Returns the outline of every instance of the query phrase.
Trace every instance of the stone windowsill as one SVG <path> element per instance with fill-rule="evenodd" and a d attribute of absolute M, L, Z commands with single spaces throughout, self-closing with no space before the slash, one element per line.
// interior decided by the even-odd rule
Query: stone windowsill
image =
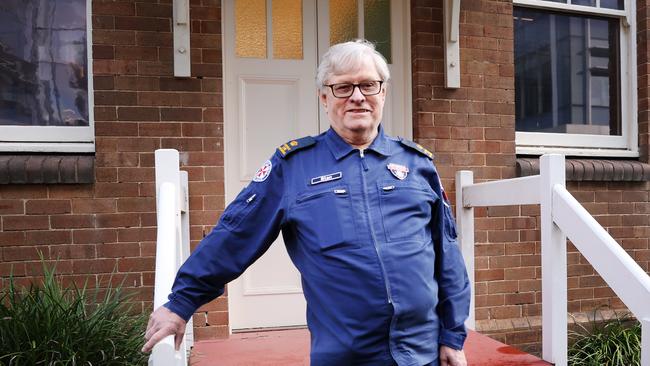
<path fill-rule="evenodd" d="M 85 184 L 94 183 L 94 163 L 95 159 L 94 155 L 54 155 L 46 154 L 42 155 L 30 154 L 18 154 L 10 155 L 0 155 L 0 184 Z"/>
<path fill-rule="evenodd" d="M 650 180 L 650 164 L 640 162 L 633 160 L 627 160 L 572 158 L 566 158 L 566 181 L 619 181 L 638 182 Z M 516 160 L 516 173 L 519 177 L 539 174 L 539 158 L 518 157 Z"/>

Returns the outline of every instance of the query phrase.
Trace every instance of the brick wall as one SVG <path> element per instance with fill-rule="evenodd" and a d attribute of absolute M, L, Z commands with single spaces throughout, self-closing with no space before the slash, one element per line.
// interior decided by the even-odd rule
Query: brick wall
<path fill-rule="evenodd" d="M 220 0 L 191 0 L 191 43 L 192 77 L 187 79 L 173 78 L 171 1 L 111 1 L 95 0 L 92 8 L 95 103 L 96 155 L 95 183 L 86 185 L 42 185 L 0 186 L 1 252 L 0 275 L 7 276 L 11 270 L 24 283 L 40 273 L 38 250 L 48 259 L 58 259 L 57 270 L 65 279 L 82 283 L 88 278 L 90 287 L 97 281 L 106 282 L 112 272 L 114 284 L 125 280 L 125 285 L 137 293 L 136 300 L 143 311 L 151 310 L 156 230 L 154 179 L 154 149 L 172 147 L 181 151 L 182 168 L 189 173 L 191 239 L 194 246 L 209 231 L 224 207 L 223 160 L 223 129 Z M 227 335 L 226 300 L 222 299 L 204 307 L 195 318 L 197 340 Z"/>
<path fill-rule="evenodd" d="M 193 246 L 209 231 L 223 209 L 224 199 L 220 2 L 216 0 L 191 0 L 192 37 L 192 78 L 176 79 L 172 75 L 171 1 L 93 1 L 93 36 L 96 136 L 96 183 L 85 185 L 0 185 L 0 276 L 6 278 L 11 269 L 22 283 L 39 275 L 38 249 L 48 258 L 58 258 L 58 272 L 71 281 L 105 282 L 115 270 L 114 283 L 122 280 L 138 294 L 137 300 L 144 311 L 151 309 L 154 260 L 155 220 L 153 150 L 165 147 L 180 149 L 183 168 L 189 172 L 190 184 L 191 236 Z M 444 90 L 441 0 L 412 0 L 411 7 L 414 137 L 433 152 L 448 193 L 453 196 L 455 170 L 472 169 L 477 181 L 515 177 L 512 2 L 492 0 L 462 0 L 461 5 L 461 89 Z M 476 303 L 479 328 L 501 340 L 534 351 L 538 349 L 541 306 L 539 226 L 539 210 L 535 205 L 476 210 Z M 647 271 L 649 259 L 650 205 L 647 183 L 569 183 L 569 189 Z M 616 308 L 622 305 L 584 259 L 569 247 L 569 309 L 573 312 L 588 312 L 602 304 Z M 639 121 L 641 160 L 649 161 L 647 7 L 638 1 Z M 227 335 L 227 301 L 223 297 L 199 310 L 194 317 L 197 340 Z"/>
<path fill-rule="evenodd" d="M 430 0 L 411 1 L 414 138 L 433 151 L 447 191 L 452 197 L 455 190 L 453 178 L 457 170 L 472 169 L 476 181 L 515 177 L 514 60 L 512 1 L 470 0 L 461 2 L 460 29 L 461 64 L 461 89 L 444 90 L 442 14 L 442 2 Z M 476 316 L 478 329 L 500 340 L 533 352 L 540 351 L 541 331 L 541 286 L 539 216 L 539 206 L 516 206 L 475 209 Z M 650 204 L 647 183 L 597 182 L 570 182 L 568 189 L 645 270 L 649 269 Z M 623 308 L 621 302 L 573 246 L 569 244 L 568 263 L 568 310 L 581 316 L 601 306 Z M 648 85 L 647 8 L 644 2 L 638 1 L 639 75 L 639 126 L 642 161 L 648 162 Z"/>

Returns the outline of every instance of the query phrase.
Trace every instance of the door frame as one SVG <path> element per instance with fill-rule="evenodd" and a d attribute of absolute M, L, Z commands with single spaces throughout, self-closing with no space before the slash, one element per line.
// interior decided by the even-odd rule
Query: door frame
<path fill-rule="evenodd" d="M 227 13 L 224 9 L 224 3 L 229 0 L 221 0 L 222 56 L 223 117 L 224 173 L 224 192 L 225 208 L 240 192 L 229 183 L 228 178 L 232 173 L 233 165 L 242 147 L 238 147 L 239 124 L 236 112 L 227 107 L 233 103 L 232 99 L 238 97 L 227 92 L 227 85 L 237 76 L 232 73 L 233 68 L 226 53 L 230 48 L 226 47 L 227 42 L 226 25 L 231 21 L 226 20 Z M 404 30 L 403 34 L 391 33 L 391 40 L 394 50 L 396 45 L 403 45 L 401 54 L 397 56 L 403 58 L 402 76 L 404 81 L 404 88 L 401 92 L 404 109 L 401 128 L 403 132 L 399 135 L 412 140 L 413 133 L 412 92 L 411 45 L 411 17 L 409 0 L 402 12 L 391 11 L 391 22 L 402 22 Z M 232 325 L 229 299 L 227 312 L 229 318 L 228 327 L 229 335 L 233 332 Z M 316 118 L 322 119 L 319 123 L 321 130 L 330 125 L 320 117 L 321 106 Z M 402 0 L 391 0 L 391 9 L 401 4 Z M 317 7 L 317 0 L 303 0 L 303 4 L 310 1 L 314 2 L 313 8 Z M 318 60 L 320 60 L 321 50 L 318 50 Z M 316 94 L 316 88 L 314 84 L 314 94 Z M 303 9 L 310 8 L 303 5 Z M 269 5 L 271 0 L 266 0 Z M 314 65 L 315 70 L 318 65 Z M 398 92 L 390 90 L 394 93 Z M 295 136 L 298 138 L 303 136 Z"/>

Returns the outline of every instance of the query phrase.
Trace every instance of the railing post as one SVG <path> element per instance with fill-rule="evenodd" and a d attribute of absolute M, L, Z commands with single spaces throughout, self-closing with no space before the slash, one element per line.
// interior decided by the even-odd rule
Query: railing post
<path fill-rule="evenodd" d="M 541 193 L 541 200 L 540 204 L 541 214 L 542 309 L 542 354 L 545 361 L 561 366 L 567 365 L 567 263 L 566 236 L 554 222 L 552 214 L 553 196 L 553 186 L 558 185 L 565 186 L 565 161 L 563 155 L 549 154 L 540 157 Z"/>
<path fill-rule="evenodd" d="M 180 160 L 178 151 L 171 149 L 160 149 L 155 151 L 155 176 L 158 235 L 156 251 L 156 265 L 154 299 L 154 310 L 161 306 L 167 301 L 167 297 L 171 290 L 175 275 L 180 265 L 186 257 L 185 252 L 189 253 L 189 222 L 187 218 L 182 219 L 182 210 L 187 214 L 187 172 L 180 173 Z M 174 336 L 169 336 L 154 346 L 148 363 L 150 366 L 187 365 L 188 336 L 184 338 L 178 353 L 174 348 Z M 161 245 L 161 238 L 166 238 L 164 245 Z M 187 240 L 187 250 L 183 247 Z M 193 341 L 193 337 L 189 337 L 189 342 Z M 189 321 L 188 326 L 193 326 Z"/>
<path fill-rule="evenodd" d="M 469 315 L 465 326 L 471 329 L 475 329 L 475 287 L 474 264 L 474 209 L 470 206 L 465 206 L 463 198 L 463 188 L 473 184 L 473 171 L 457 171 L 456 176 L 456 218 L 458 230 L 458 238 L 468 274 L 471 288 L 471 295 Z"/>
<path fill-rule="evenodd" d="M 640 319 L 642 331 L 641 346 L 641 366 L 650 366 L 650 318 L 643 318 L 645 319 Z"/>

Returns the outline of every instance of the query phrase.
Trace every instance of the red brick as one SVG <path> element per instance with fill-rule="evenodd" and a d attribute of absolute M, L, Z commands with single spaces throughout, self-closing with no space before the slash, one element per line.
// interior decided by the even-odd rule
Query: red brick
<path fill-rule="evenodd" d="M 73 242 L 76 244 L 87 244 L 108 243 L 112 243 L 117 242 L 117 230 L 110 228 L 112 229 L 105 229 L 73 230 Z"/>
<path fill-rule="evenodd" d="M 116 211 L 116 203 L 115 199 L 111 198 L 94 198 L 90 199 L 76 199 L 72 200 L 72 208 L 73 212 L 78 214 L 83 213 L 108 213 Z"/>
<path fill-rule="evenodd" d="M 126 16 L 135 15 L 135 7 L 133 3 L 123 2 L 102 2 L 94 1 L 92 8 L 93 14 L 104 15 L 121 15 Z"/>
<path fill-rule="evenodd" d="M 30 215 L 51 214 L 62 214 L 71 212 L 71 205 L 69 200 L 28 200 L 25 204 L 26 210 L 26 214 Z"/>
<path fill-rule="evenodd" d="M 92 215 L 59 215 L 57 216 L 52 216 L 50 220 L 51 222 L 52 228 L 56 229 L 79 228 L 89 228 L 95 226 L 95 217 Z"/>
<path fill-rule="evenodd" d="M 115 214 L 97 214 L 96 216 L 97 228 L 106 228 L 129 227 L 136 227 L 140 225 L 139 217 L 137 214 L 121 213 Z"/>
<path fill-rule="evenodd" d="M 3 261 L 17 261 L 34 260 L 40 258 L 41 253 L 47 254 L 47 247 L 43 246 L 42 247 L 32 246 L 22 246 L 18 247 L 6 247 L 2 248 Z"/>
<path fill-rule="evenodd" d="M 118 259 L 118 271 L 123 272 L 152 271 L 155 267 L 155 258 L 147 257 L 149 258 L 122 258 Z"/>
<path fill-rule="evenodd" d="M 171 19 L 165 18 L 141 17 L 127 17 L 117 16 L 115 19 L 115 28 L 122 30 L 153 31 L 162 32 L 171 32 Z"/>
<path fill-rule="evenodd" d="M 75 244 L 73 245 L 57 245 L 50 247 L 50 257 L 54 258 L 67 259 L 82 259 L 95 258 L 96 254 L 95 245 L 85 245 Z"/>
<path fill-rule="evenodd" d="M 12 199 L 14 200 L 0 200 L 0 215 L 13 214 L 21 214 L 25 213 L 24 200 Z"/>
<path fill-rule="evenodd" d="M 117 259 L 81 259 L 73 261 L 72 272 L 78 274 L 84 274 L 111 273 L 117 270 Z"/>
<path fill-rule="evenodd" d="M 25 245 L 42 245 L 65 244 L 72 244 L 72 236 L 70 230 L 54 230 L 32 231 L 25 231 Z"/>
<path fill-rule="evenodd" d="M 25 231 L 0 231 L 0 246 L 16 246 L 25 245 Z"/>
<path fill-rule="evenodd" d="M 144 197 L 140 198 L 136 198 L 118 199 L 118 212 L 155 212 L 156 206 L 154 197 Z"/>
<path fill-rule="evenodd" d="M 135 183 L 96 183 L 96 193 L 97 197 L 134 197 L 138 196 L 138 185 Z"/>
<path fill-rule="evenodd" d="M 49 220 L 48 216 L 2 216 L 2 227 L 3 231 L 33 230 L 49 229 Z"/>
<path fill-rule="evenodd" d="M 134 257 L 140 257 L 140 246 L 136 243 L 114 243 L 112 244 L 101 244 L 97 245 L 97 253 L 98 257 L 103 258 L 111 258 Z"/>

